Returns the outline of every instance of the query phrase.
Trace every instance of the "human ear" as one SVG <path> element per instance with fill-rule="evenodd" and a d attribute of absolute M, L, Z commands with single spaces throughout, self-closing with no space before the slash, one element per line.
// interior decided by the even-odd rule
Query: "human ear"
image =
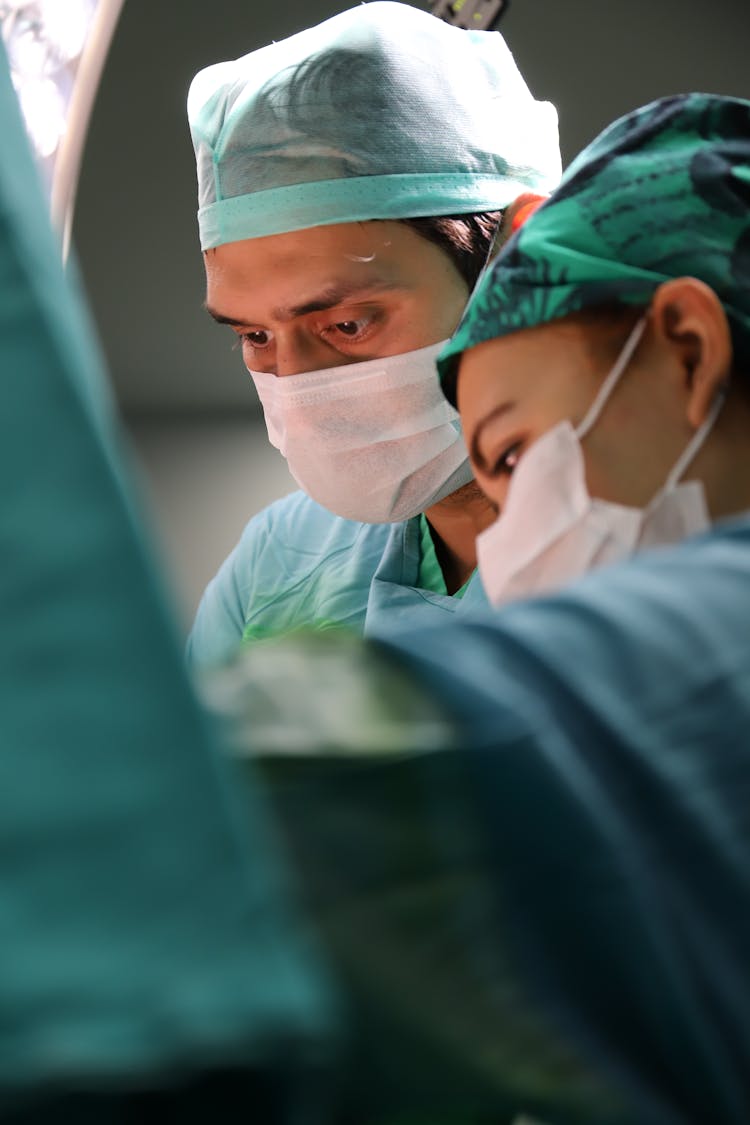
<path fill-rule="evenodd" d="M 550 196 L 527 192 L 520 195 L 512 202 L 505 207 L 489 256 L 490 260 L 494 259 L 505 244 L 527 220 Z"/>
<path fill-rule="evenodd" d="M 654 332 L 672 353 L 683 370 L 686 399 L 686 417 L 692 428 L 697 429 L 703 421 L 716 397 L 728 384 L 733 358 L 732 340 L 727 317 L 722 304 L 714 290 L 697 278 L 683 277 L 664 282 L 655 292 L 651 305 L 651 319 Z"/>

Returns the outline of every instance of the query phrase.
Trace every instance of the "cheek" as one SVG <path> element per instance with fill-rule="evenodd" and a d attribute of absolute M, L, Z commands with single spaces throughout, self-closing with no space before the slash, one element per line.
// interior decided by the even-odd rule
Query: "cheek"
<path fill-rule="evenodd" d="M 433 301 L 434 319 L 439 338 L 449 338 L 455 330 L 465 310 L 469 295 L 468 288 L 462 284 L 458 286 L 454 284 L 448 288 L 448 292 L 442 294 L 440 298 Z"/>
<path fill-rule="evenodd" d="M 510 478 L 506 477 L 485 478 L 475 467 L 475 480 L 481 491 L 485 497 L 490 503 L 497 514 L 501 514 L 506 501 Z"/>
<path fill-rule="evenodd" d="M 430 346 L 449 339 L 457 325 L 463 312 L 464 304 L 455 300 L 451 304 L 438 300 L 429 294 L 422 294 L 416 299 L 403 302 L 396 308 L 392 309 L 384 323 L 389 339 L 389 347 L 392 352 L 406 352 Z"/>
<path fill-rule="evenodd" d="M 664 478 L 652 473 L 648 457 L 640 444 L 634 445 L 625 435 L 610 431 L 592 435 L 591 440 L 585 439 L 582 444 L 584 455 L 586 485 L 590 495 L 594 498 L 628 506 L 641 507 L 650 501 Z"/>
<path fill-rule="evenodd" d="M 413 305 L 414 313 L 423 327 L 424 332 L 431 337 L 431 342 L 447 339 L 453 334 L 464 312 L 469 296 L 468 288 L 457 271 L 448 271 L 444 267 L 434 271 L 428 285 L 421 289 Z"/>

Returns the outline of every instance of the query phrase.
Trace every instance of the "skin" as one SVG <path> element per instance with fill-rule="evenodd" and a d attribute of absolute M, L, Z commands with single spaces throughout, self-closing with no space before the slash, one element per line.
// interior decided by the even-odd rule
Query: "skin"
<path fill-rule="evenodd" d="M 712 431 L 683 478 L 702 480 L 713 520 L 750 508 L 750 444 L 747 440 L 750 411 L 749 381 L 732 375 L 732 344 L 726 316 L 717 295 L 700 280 L 680 277 L 662 285 L 653 296 L 644 337 L 593 428 L 582 440 L 588 490 L 593 497 L 639 507 L 647 505 L 661 487 L 721 388 L 728 388 L 726 400 Z M 498 512 L 502 510 L 514 465 L 535 440 L 563 419 L 580 424 L 626 339 L 629 329 L 585 326 L 572 316 L 481 344 L 463 354 L 458 374 L 457 401 L 477 483 Z"/>
<path fill-rule="evenodd" d="M 226 244 L 204 254 L 207 285 L 206 308 L 218 323 L 228 324 L 237 337 L 246 367 L 283 377 L 407 352 L 433 344 L 451 336 L 468 298 L 467 285 L 445 252 L 402 223 L 383 221 L 331 225 Z M 475 538 L 494 519 L 494 512 L 480 491 L 471 483 L 426 511 L 449 593 L 459 588 L 476 567 Z"/>

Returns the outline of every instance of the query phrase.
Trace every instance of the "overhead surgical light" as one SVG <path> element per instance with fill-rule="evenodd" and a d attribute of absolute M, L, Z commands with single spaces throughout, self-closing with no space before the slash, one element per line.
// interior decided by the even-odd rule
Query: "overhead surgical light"
<path fill-rule="evenodd" d="M 452 25 L 467 30 L 495 30 L 500 19 L 508 9 L 510 0 L 435 0 L 431 6 L 432 14 Z"/>
<path fill-rule="evenodd" d="M 68 255 L 76 191 L 84 142 L 101 73 L 123 0 L 0 0 L 0 30 L 6 45 L 12 79 L 19 98 L 26 126 L 49 198 L 52 218 L 62 237 L 64 259 Z"/>

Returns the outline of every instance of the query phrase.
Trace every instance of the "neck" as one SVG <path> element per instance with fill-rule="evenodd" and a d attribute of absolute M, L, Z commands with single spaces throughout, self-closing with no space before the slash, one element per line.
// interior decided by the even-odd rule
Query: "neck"
<path fill-rule="evenodd" d="M 745 391 L 743 385 L 736 385 L 731 389 L 715 425 L 705 444 L 685 473 L 685 479 L 698 479 L 703 482 L 709 511 L 712 521 L 750 511 L 750 449 L 747 438 L 750 427 L 750 396 Z"/>
<path fill-rule="evenodd" d="M 497 513 L 473 480 L 424 512 L 431 530 L 436 553 L 449 594 L 455 593 L 468 579 L 476 567 L 476 539 L 479 533 L 495 521 Z"/>

